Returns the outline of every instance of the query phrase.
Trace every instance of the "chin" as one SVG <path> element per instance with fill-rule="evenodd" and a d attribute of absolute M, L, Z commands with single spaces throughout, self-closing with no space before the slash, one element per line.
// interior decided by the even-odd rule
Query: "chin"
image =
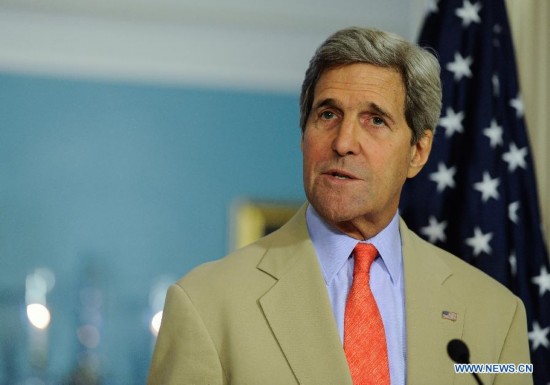
<path fill-rule="evenodd" d="M 358 215 L 353 215 L 354 210 L 350 207 L 351 205 L 340 202 L 336 200 L 332 200 L 327 202 L 317 199 L 315 200 L 310 200 L 310 202 L 320 216 L 328 222 L 334 224 L 349 221 L 353 219 Z"/>

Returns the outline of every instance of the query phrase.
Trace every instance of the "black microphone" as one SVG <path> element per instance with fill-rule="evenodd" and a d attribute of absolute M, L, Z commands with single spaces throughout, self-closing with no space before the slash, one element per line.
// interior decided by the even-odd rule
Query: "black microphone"
<path fill-rule="evenodd" d="M 461 364 L 470 364 L 469 358 L 470 358 L 469 350 L 466 344 L 462 340 L 458 339 L 454 339 L 448 342 L 447 351 L 450 358 L 455 362 Z M 472 372 L 472 376 L 473 375 L 478 385 L 483 385 L 483 383 L 479 377 L 476 372 Z"/>

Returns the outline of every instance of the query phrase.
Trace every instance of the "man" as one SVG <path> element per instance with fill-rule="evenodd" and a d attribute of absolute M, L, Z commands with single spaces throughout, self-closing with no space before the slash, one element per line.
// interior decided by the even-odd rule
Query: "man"
<path fill-rule="evenodd" d="M 456 374 L 447 352 L 448 341 L 459 338 L 469 345 L 472 363 L 529 363 L 524 305 L 504 287 L 471 266 L 424 241 L 411 232 L 397 214 L 402 185 L 420 171 L 428 159 L 441 106 L 441 91 L 438 63 L 430 53 L 391 34 L 371 29 L 350 28 L 337 32 L 320 46 L 311 61 L 301 90 L 301 116 L 304 186 L 308 201 L 288 223 L 274 233 L 218 261 L 197 268 L 169 289 L 162 323 L 149 375 L 149 384 L 334 384 L 469 384 L 474 382 L 472 375 Z M 483 374 L 484 384 L 530 384 L 531 376 L 515 374 Z M 365 266 L 363 254 L 371 258 Z"/>

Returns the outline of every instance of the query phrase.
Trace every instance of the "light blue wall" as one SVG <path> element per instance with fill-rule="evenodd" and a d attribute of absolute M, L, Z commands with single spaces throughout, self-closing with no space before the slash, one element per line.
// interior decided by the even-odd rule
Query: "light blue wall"
<path fill-rule="evenodd" d="M 0 295 L 0 316 L 5 318 L 22 309 L 25 274 L 39 266 L 51 267 L 58 279 L 49 299 L 53 318 L 50 330 L 49 377 L 54 381 L 65 376 L 75 362 L 78 345 L 75 334 L 79 308 L 79 291 L 90 276 L 86 271 L 90 268 L 97 272 L 94 284 L 103 294 L 101 327 L 103 338 L 100 349 L 105 384 L 142 383 L 149 363 L 151 338 L 146 321 L 149 291 L 154 281 L 165 273 L 177 278 L 199 263 L 223 256 L 229 250 L 229 206 L 238 198 L 298 201 L 303 200 L 297 95 L 195 89 L 19 76 L 0 74 Z M 27 374 L 24 319 L 20 317 L 23 328 L 17 333 L 14 321 L 10 332 L 0 334 L 0 343 L 18 345 L 18 375 Z M 0 367 L 0 382 L 6 375 L 7 369 Z"/>

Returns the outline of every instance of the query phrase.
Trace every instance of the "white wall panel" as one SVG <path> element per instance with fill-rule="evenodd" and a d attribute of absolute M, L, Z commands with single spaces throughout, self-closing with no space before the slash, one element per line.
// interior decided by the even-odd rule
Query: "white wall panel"
<path fill-rule="evenodd" d="M 55 0 L 47 1 L 0 1 L 0 70 L 28 73 L 41 73 L 68 76 L 134 80 L 147 82 L 186 83 L 198 85 L 296 91 L 300 84 L 308 61 L 315 48 L 333 31 L 351 25 L 367 25 L 390 30 L 413 40 L 420 21 L 409 15 L 422 16 L 418 9 L 418 0 L 388 0 L 384 1 L 348 0 L 336 4 L 328 0 L 295 2 L 290 0 L 274 1 L 242 0 L 230 3 L 220 0 L 200 1 L 130 1 L 126 0 L 85 2 Z"/>

